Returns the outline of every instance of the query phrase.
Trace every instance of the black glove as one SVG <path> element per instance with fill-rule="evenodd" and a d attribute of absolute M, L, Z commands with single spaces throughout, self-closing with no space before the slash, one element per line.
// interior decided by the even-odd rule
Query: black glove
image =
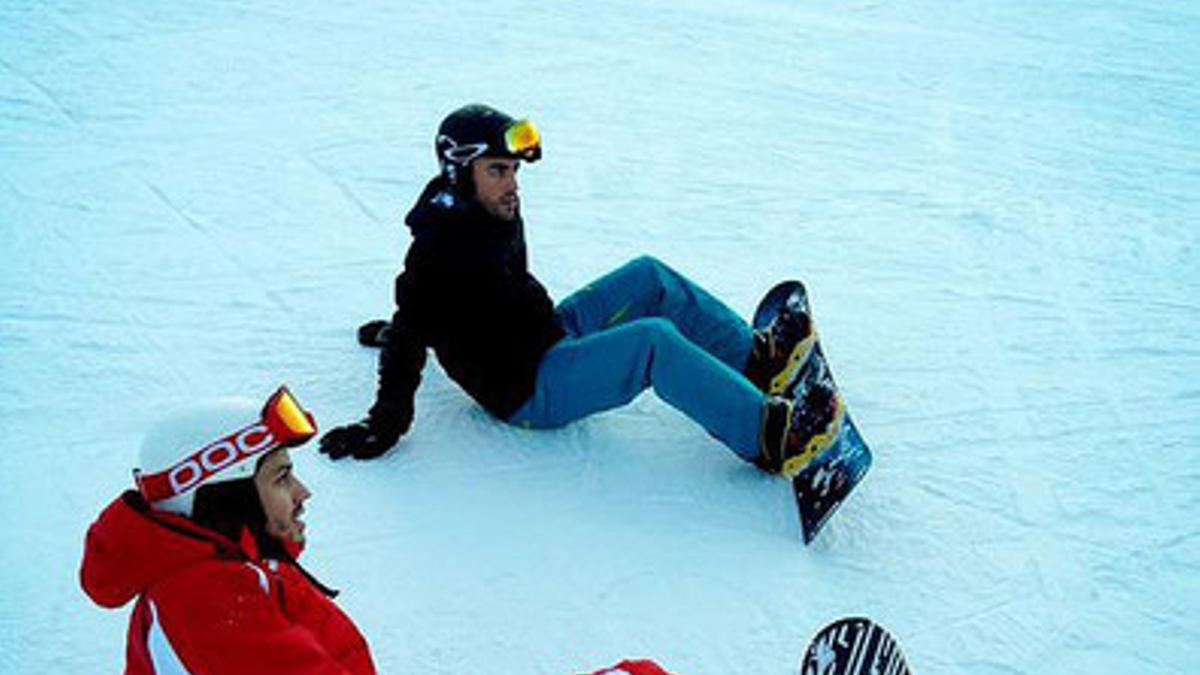
<path fill-rule="evenodd" d="M 376 458 L 394 446 L 402 434 L 408 430 L 412 419 L 411 407 L 401 409 L 391 406 L 376 404 L 364 420 L 332 429 L 321 438 L 319 451 L 335 460 L 340 459 L 348 455 L 361 460 Z"/>
<path fill-rule="evenodd" d="M 360 345 L 368 347 L 382 347 L 386 345 L 390 328 L 390 323 L 385 320 L 372 320 L 361 325 L 357 330 L 357 338 Z"/>

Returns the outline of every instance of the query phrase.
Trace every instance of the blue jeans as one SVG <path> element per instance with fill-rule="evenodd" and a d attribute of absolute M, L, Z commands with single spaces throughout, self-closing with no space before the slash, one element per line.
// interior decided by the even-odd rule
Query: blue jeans
<path fill-rule="evenodd" d="M 568 335 L 549 350 L 540 361 L 533 395 L 507 422 L 529 428 L 555 428 L 598 412 L 626 404 L 648 387 L 653 387 L 658 396 L 699 424 L 743 459 L 751 462 L 759 455 L 759 433 L 765 396 L 741 374 L 752 347 L 752 330 L 742 319 L 720 301 L 666 265 L 651 257 L 638 258 L 567 297 L 557 308 Z"/>

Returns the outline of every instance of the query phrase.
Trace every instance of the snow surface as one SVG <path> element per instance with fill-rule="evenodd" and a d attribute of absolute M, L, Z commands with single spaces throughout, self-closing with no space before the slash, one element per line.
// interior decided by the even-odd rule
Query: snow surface
<path fill-rule="evenodd" d="M 0 419 L 0 672 L 118 672 L 128 612 L 96 609 L 77 587 L 84 530 L 128 479 L 141 434 L 166 404 L 229 393 L 260 397 L 287 381 L 327 427 L 360 417 L 372 401 L 376 354 L 353 344 L 355 325 L 390 311 L 390 285 L 409 237 L 400 220 L 433 168 L 432 129 L 448 110 L 477 99 L 538 121 L 546 142 L 546 159 L 521 173 L 532 266 L 556 298 L 641 252 L 662 258 L 746 312 L 773 281 L 798 275 L 808 283 L 828 354 L 877 465 L 814 546 L 802 547 L 786 484 L 745 465 L 654 396 L 556 432 L 522 432 L 491 421 L 431 363 L 419 392 L 416 429 L 384 460 L 335 464 L 308 450 L 295 454 L 312 488 L 308 561 L 366 633 L 382 673 L 570 673 L 648 654 L 682 674 L 792 674 L 809 636 L 836 616 L 866 613 L 895 631 L 917 673 L 1158 673 L 1191 671 L 1200 660 L 1200 346 L 1200 9 L 1189 0 L 1005 2 L 726 0 L 387 3 L 256 2 L 175 3 L 6 0 L 0 7 Z"/>

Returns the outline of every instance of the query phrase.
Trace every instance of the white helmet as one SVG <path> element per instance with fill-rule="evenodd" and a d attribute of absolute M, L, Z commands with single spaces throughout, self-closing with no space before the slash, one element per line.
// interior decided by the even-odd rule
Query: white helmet
<path fill-rule="evenodd" d="M 196 405 L 169 414 L 151 427 L 142 443 L 135 480 L 141 493 L 154 509 L 191 517 L 196 490 L 203 485 L 253 477 L 257 467 L 257 458 L 274 449 L 303 443 L 316 434 L 315 419 L 301 408 L 285 387 L 280 387 L 263 407 L 248 399 L 229 398 Z"/>

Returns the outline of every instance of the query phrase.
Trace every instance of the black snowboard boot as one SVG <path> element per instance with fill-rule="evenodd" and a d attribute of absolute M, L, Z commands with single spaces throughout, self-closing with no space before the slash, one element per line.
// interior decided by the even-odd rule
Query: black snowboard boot
<path fill-rule="evenodd" d="M 792 398 L 804 366 L 816 343 L 817 338 L 811 319 L 805 290 L 801 288 L 792 294 L 776 316 L 766 328 L 754 332 L 752 351 L 745 369 L 745 376 L 764 393 Z"/>
<path fill-rule="evenodd" d="M 844 405 L 839 394 L 825 380 L 808 385 L 795 400 L 772 395 L 765 404 L 760 441 L 760 454 L 755 463 L 762 470 L 792 478 L 800 472 L 836 439 L 844 414 Z"/>

